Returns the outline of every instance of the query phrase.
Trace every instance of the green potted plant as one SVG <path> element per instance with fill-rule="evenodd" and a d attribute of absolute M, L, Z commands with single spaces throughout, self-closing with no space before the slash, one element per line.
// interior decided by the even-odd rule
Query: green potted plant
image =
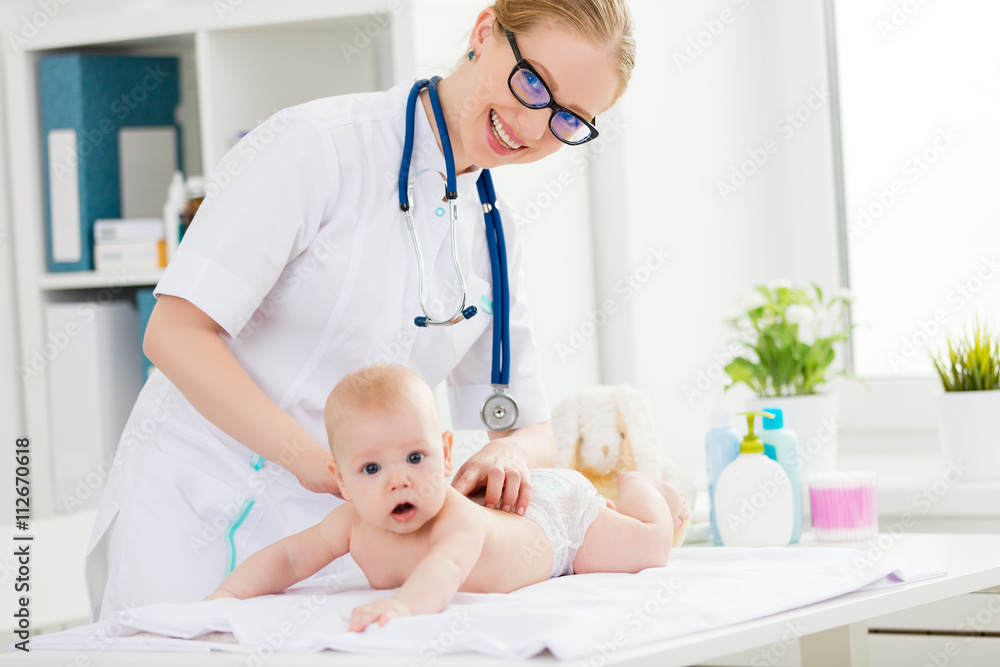
<path fill-rule="evenodd" d="M 810 473 L 834 471 L 836 458 L 836 424 L 837 398 L 835 393 L 825 391 L 825 382 L 837 375 L 847 375 L 844 371 L 829 372 L 836 357 L 836 343 L 847 340 L 851 326 L 845 325 L 843 314 L 852 297 L 847 289 L 836 290 L 826 300 L 820 287 L 814 284 L 811 291 L 784 283 L 760 285 L 740 300 L 740 314 L 727 323 L 737 331 L 736 341 L 747 351 L 724 367 L 732 381 L 727 390 L 738 384 L 746 384 L 757 397 L 747 402 L 746 409 L 753 411 L 781 408 L 785 425 L 798 436 L 803 465 L 802 479 L 807 480 Z"/>
<path fill-rule="evenodd" d="M 977 320 L 974 330 L 959 338 L 948 337 L 947 352 L 931 358 L 944 389 L 937 398 L 941 444 L 946 460 L 962 464 L 967 479 L 1000 479 L 1000 339 L 982 328 Z"/>

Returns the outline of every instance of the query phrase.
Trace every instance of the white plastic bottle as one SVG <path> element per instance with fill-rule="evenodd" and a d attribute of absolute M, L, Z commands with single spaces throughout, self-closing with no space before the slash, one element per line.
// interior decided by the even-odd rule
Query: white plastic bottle
<path fill-rule="evenodd" d="M 784 426 L 783 413 L 780 408 L 764 408 L 763 411 L 772 414 L 772 418 L 764 418 L 761 439 L 765 447 L 765 455 L 780 464 L 788 475 L 792 486 L 794 511 L 793 528 L 791 543 L 797 543 L 801 539 L 803 516 L 802 507 L 801 452 L 796 434 L 790 429 Z"/>
<path fill-rule="evenodd" d="M 720 402 L 713 410 L 711 414 L 711 428 L 706 435 L 706 456 L 710 505 L 710 523 L 714 545 L 722 545 L 721 536 L 719 532 L 716 511 L 715 489 L 719 478 L 723 470 L 740 455 L 740 437 L 733 425 L 733 414 Z"/>
<path fill-rule="evenodd" d="M 787 473 L 779 464 L 765 456 L 763 442 L 754 435 L 754 419 L 756 415 L 771 416 L 764 413 L 746 412 L 748 420 L 748 434 L 740 443 L 740 455 L 722 471 L 715 488 L 716 517 L 719 530 L 724 546 L 760 547 L 788 545 L 792 536 L 794 511 L 792 486 Z"/>
<path fill-rule="evenodd" d="M 168 262 L 172 259 L 179 245 L 181 224 L 181 216 L 188 201 L 183 174 L 179 171 L 175 171 L 168 190 L 168 194 L 163 213 L 165 230 L 166 252 L 166 258 Z"/>

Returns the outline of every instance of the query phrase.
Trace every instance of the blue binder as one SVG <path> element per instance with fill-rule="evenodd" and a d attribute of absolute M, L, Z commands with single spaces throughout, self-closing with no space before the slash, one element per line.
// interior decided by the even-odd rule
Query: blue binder
<path fill-rule="evenodd" d="M 138 314 L 140 349 L 145 335 L 146 328 L 156 302 L 156 298 L 153 293 L 154 287 L 141 287 L 136 289 L 136 301 Z M 155 367 L 145 354 L 142 353 L 142 373 L 143 383 L 147 379 Z"/>
<path fill-rule="evenodd" d="M 174 119 L 180 96 L 178 58 L 72 54 L 42 57 L 39 61 L 39 80 L 45 183 L 47 261 L 48 271 L 93 270 L 93 225 L 97 218 L 122 218 L 119 165 L 119 129 L 126 127 L 149 126 L 174 126 L 177 130 L 177 164 L 181 165 L 181 132 Z M 59 230 L 59 258 L 53 253 L 53 172 L 59 180 L 56 199 Z M 74 176 L 78 189 L 78 215 L 73 202 L 67 205 L 67 192 L 73 193 Z M 59 147 L 59 155 L 50 155 L 50 142 Z M 79 224 L 78 254 L 75 224 Z"/>

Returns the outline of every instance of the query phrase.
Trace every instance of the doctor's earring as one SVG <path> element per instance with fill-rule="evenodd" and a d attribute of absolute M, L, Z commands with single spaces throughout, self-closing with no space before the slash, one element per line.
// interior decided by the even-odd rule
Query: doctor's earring
<path fill-rule="evenodd" d="M 468 54 L 468 59 L 469 61 L 473 61 L 476 55 L 474 51 L 475 50 L 470 50 Z"/>

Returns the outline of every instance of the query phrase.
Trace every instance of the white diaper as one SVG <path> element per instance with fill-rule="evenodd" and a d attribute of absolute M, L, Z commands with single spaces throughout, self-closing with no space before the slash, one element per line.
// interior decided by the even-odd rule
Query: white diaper
<path fill-rule="evenodd" d="M 541 527 L 552 544 L 553 562 L 550 578 L 573 573 L 573 560 L 583 541 L 587 529 L 596 518 L 601 507 L 606 507 L 606 501 L 583 475 L 574 470 L 557 468 L 531 469 L 531 499 L 525 515 Z"/>
<path fill-rule="evenodd" d="M 531 469 L 531 499 L 524 516 L 540 526 L 552 545 L 553 563 L 550 578 L 574 573 L 572 565 L 576 554 L 583 542 L 586 531 L 597 516 L 601 507 L 606 507 L 606 501 L 583 475 L 576 470 L 560 468 Z M 485 491 L 481 490 L 469 497 L 475 502 L 483 506 Z"/>

